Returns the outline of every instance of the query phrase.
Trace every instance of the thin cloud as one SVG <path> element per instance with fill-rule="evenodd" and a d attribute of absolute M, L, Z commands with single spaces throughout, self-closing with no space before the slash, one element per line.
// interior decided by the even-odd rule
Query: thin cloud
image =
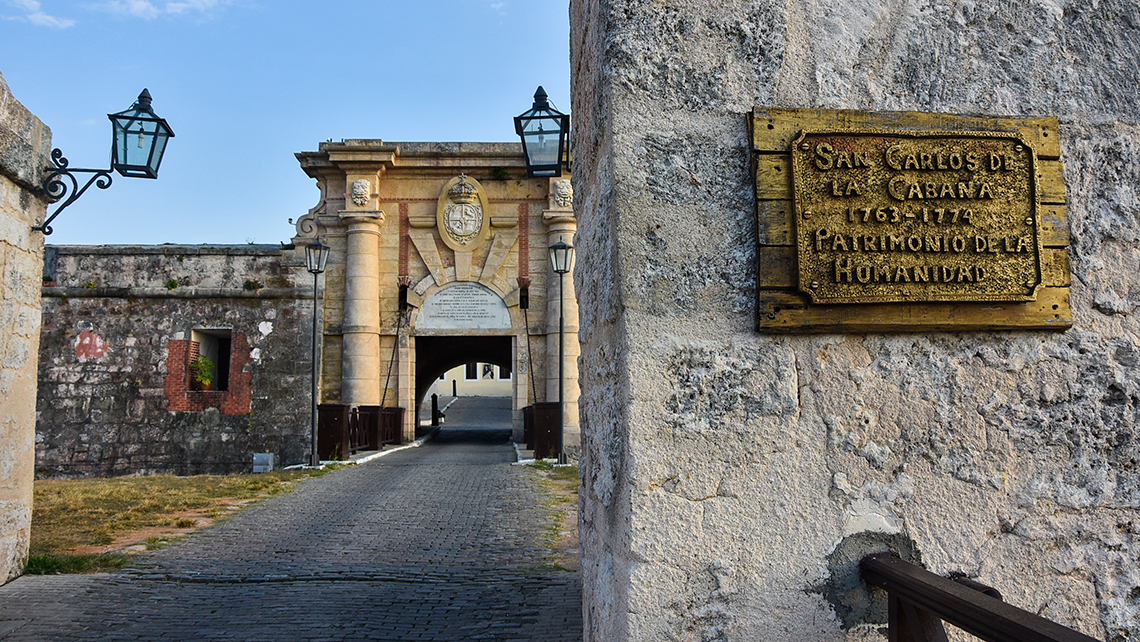
<path fill-rule="evenodd" d="M 205 14 L 228 3 L 228 0 L 173 0 L 154 2 L 150 0 L 114 0 L 96 5 L 100 9 L 116 15 L 139 18 L 149 20 L 165 15 Z"/>
<path fill-rule="evenodd" d="M 23 11 L 25 15 L 16 17 L 8 18 L 10 19 L 26 21 L 34 25 L 60 29 L 65 29 L 76 24 L 76 20 L 55 17 L 44 13 L 38 0 L 10 0 L 10 4 Z"/>
<path fill-rule="evenodd" d="M 223 4 L 217 0 L 188 0 L 179 2 L 167 2 L 165 6 L 165 12 L 172 14 L 180 14 L 189 11 L 194 11 L 207 12 Z"/>
<path fill-rule="evenodd" d="M 505 2 L 500 2 L 496 3 L 492 3 L 490 6 L 491 8 L 500 14 L 505 14 L 504 8 L 506 7 L 507 3 Z"/>

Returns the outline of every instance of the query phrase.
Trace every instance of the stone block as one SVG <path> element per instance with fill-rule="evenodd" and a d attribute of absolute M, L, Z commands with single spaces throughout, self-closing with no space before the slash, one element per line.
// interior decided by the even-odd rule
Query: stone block
<path fill-rule="evenodd" d="M 1140 550 L 1120 526 L 1137 521 L 1131 426 L 1140 382 L 1135 368 L 1138 284 L 1134 259 L 1139 217 L 1133 192 L 1140 107 L 1134 92 L 1140 73 L 1134 66 L 1111 65 L 1084 72 L 1091 60 L 1140 53 L 1128 25 L 1140 21 L 1137 7 L 1127 2 L 1043 12 L 989 0 L 940 9 L 908 0 L 886 12 L 878 2 L 765 3 L 703 0 L 668 7 L 604 0 L 571 1 L 575 175 L 581 356 L 583 575 L 587 640 L 856 640 L 873 638 L 881 620 L 845 621 L 828 558 L 846 537 L 871 532 L 912 541 L 928 568 L 941 574 L 960 572 L 998 587 L 1015 606 L 1046 614 L 1100 640 L 1140 637 L 1140 612 L 1116 569 L 1135 567 Z M 760 336 L 752 331 L 759 283 L 755 199 L 745 115 L 758 105 L 1056 117 L 1067 191 L 1046 198 L 1065 201 L 1071 247 L 1073 328 L 1063 333 L 1001 332 Z M 1097 17 L 1106 9 L 1122 16 L 1111 23 Z M 531 276 L 544 273 L 532 255 Z M 779 239 L 781 226 L 764 230 Z"/>

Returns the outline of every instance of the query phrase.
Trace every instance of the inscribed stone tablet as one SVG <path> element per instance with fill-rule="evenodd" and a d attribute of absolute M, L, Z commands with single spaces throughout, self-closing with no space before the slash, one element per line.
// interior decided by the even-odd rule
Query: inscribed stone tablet
<path fill-rule="evenodd" d="M 477 283 L 459 282 L 444 286 L 429 296 L 421 307 L 416 326 L 419 329 L 465 330 L 508 330 L 512 328 L 509 310 L 504 301 L 491 290 Z"/>

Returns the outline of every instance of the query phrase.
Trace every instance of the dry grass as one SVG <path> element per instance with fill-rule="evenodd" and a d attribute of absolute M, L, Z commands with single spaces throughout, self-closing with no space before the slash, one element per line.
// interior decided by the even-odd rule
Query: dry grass
<path fill-rule="evenodd" d="M 550 520 L 544 531 L 542 545 L 551 551 L 544 566 L 555 570 L 572 571 L 580 569 L 577 512 L 578 503 L 579 471 L 577 466 L 563 466 L 555 467 L 543 462 L 539 462 L 531 466 L 535 480 L 545 492 L 543 503 L 547 507 Z"/>
<path fill-rule="evenodd" d="M 210 524 L 233 508 L 255 500 L 286 492 L 301 480 L 330 472 L 328 468 L 320 471 L 280 471 L 255 475 L 206 475 L 180 478 L 171 476 L 68 480 L 37 480 L 35 484 L 28 573 L 85 572 L 121 567 L 130 559 L 118 551 L 133 544 L 159 542 Z"/>

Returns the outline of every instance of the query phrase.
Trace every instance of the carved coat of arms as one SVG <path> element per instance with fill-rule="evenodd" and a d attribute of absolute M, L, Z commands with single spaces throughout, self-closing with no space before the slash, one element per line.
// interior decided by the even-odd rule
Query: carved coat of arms
<path fill-rule="evenodd" d="M 467 245 L 478 237 L 483 225 L 483 210 L 475 187 L 466 181 L 466 176 L 461 175 L 460 180 L 448 192 L 448 201 L 445 206 L 443 220 L 445 230 L 453 241 L 461 245 Z"/>

